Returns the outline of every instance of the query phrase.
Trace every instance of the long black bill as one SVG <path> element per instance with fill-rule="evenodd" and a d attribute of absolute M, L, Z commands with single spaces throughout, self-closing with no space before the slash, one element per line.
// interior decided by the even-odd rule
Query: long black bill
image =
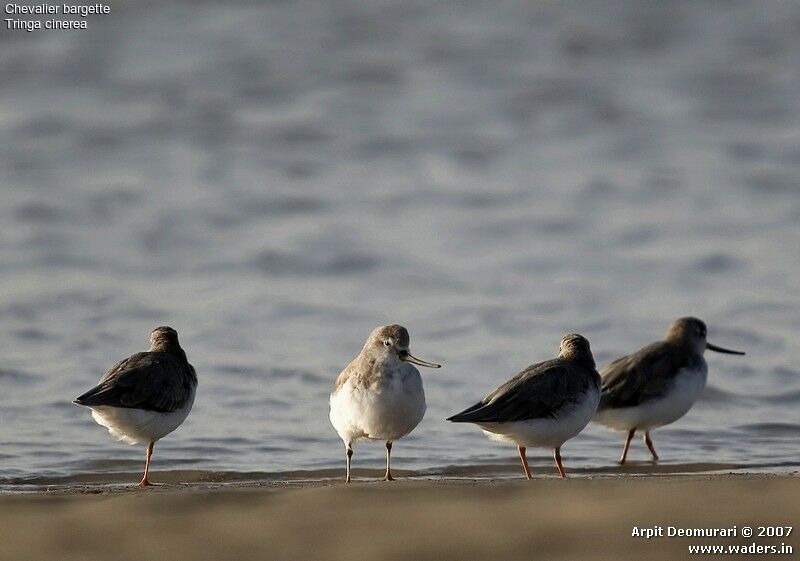
<path fill-rule="evenodd" d="M 745 355 L 745 352 L 736 351 L 720 347 L 707 342 L 706 344 L 706 348 L 713 351 L 720 353 L 739 355 Z"/>
<path fill-rule="evenodd" d="M 399 358 L 404 361 L 421 366 L 425 367 L 434 368 L 441 368 L 441 365 L 434 363 L 425 361 L 417 358 L 412 355 L 407 351 L 399 351 Z"/>

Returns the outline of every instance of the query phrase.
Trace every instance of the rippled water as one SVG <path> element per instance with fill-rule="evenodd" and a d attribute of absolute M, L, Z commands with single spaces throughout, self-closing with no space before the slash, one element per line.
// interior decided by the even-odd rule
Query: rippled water
<path fill-rule="evenodd" d="M 747 357 L 711 356 L 708 395 L 682 421 L 654 433 L 665 466 L 782 471 L 798 469 L 800 425 L 800 107 L 800 7 L 788 2 L 524 2 L 380 3 L 354 2 L 199 3 L 161 2 L 121 4 L 81 32 L 0 32 L 0 482 L 140 470 L 144 450 L 117 443 L 70 400 L 92 385 L 115 360 L 147 347 L 149 330 L 160 323 L 175 326 L 200 378 L 199 396 L 187 423 L 157 446 L 154 469 L 283 473 L 344 467 L 341 444 L 327 421 L 327 397 L 333 381 L 375 325 L 394 321 L 410 328 L 414 354 L 446 365 L 424 373 L 429 407 L 424 422 L 394 449 L 398 470 L 515 463 L 514 449 L 488 442 L 474 427 L 450 425 L 443 420 L 530 363 L 552 357 L 564 331 L 579 331 L 591 340 L 599 364 L 657 338 L 675 316 L 694 314 L 708 321 L 711 342 L 748 351 Z M 588 472 L 611 470 L 623 437 L 593 426 L 563 449 L 567 467 Z M 357 448 L 356 467 L 381 468 L 383 448 L 366 444 Z M 554 472 L 546 451 L 533 455 L 538 473 Z M 647 458 L 638 442 L 631 459 Z"/>

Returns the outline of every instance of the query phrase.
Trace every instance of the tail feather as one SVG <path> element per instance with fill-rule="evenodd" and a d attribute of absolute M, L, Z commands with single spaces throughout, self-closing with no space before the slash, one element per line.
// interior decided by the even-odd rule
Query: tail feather
<path fill-rule="evenodd" d="M 474 422 L 481 419 L 481 409 L 486 405 L 482 402 L 478 402 L 459 413 L 445 419 L 452 422 Z"/>
<path fill-rule="evenodd" d="M 73 403 L 84 406 L 106 405 L 108 401 L 109 395 L 108 388 L 101 385 L 98 385 L 76 398 Z"/>

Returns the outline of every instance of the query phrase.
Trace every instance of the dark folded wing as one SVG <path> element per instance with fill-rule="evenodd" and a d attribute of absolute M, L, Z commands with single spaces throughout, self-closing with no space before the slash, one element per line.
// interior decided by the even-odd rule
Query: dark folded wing
<path fill-rule="evenodd" d="M 622 357 L 612 362 L 602 370 L 602 394 L 599 409 L 632 407 L 662 396 L 671 388 L 677 373 L 684 365 L 678 363 L 666 343 L 658 342 L 647 346 L 633 354 Z"/>
<path fill-rule="evenodd" d="M 556 418 L 563 407 L 574 402 L 596 382 L 591 375 L 593 370 L 584 368 L 574 363 L 565 363 L 560 358 L 531 366 L 489 394 L 481 401 L 448 419 L 454 422 L 469 422 L 480 423 L 521 421 L 542 418 Z"/>
<path fill-rule="evenodd" d="M 107 371 L 96 386 L 76 399 L 77 404 L 89 406 L 108 406 L 134 408 L 163 412 L 175 411 L 183 406 L 189 398 L 195 376 L 191 365 L 167 353 L 145 352 L 133 355 L 121 361 Z"/>

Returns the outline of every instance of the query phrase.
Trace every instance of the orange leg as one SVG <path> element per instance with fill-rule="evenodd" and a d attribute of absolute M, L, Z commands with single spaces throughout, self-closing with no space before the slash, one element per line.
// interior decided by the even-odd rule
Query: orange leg
<path fill-rule="evenodd" d="M 350 444 L 346 444 L 346 483 L 351 483 L 351 462 L 353 454 L 353 450 Z"/>
<path fill-rule="evenodd" d="M 628 432 L 623 450 L 622 455 L 618 461 L 619 465 L 625 465 L 626 459 L 631 441 L 637 429 L 633 428 Z"/>
<path fill-rule="evenodd" d="M 518 451 L 524 470 L 526 477 L 528 480 L 532 479 L 532 475 L 530 471 L 526 455 L 526 448 L 524 447 L 518 446 Z"/>
<path fill-rule="evenodd" d="M 385 476 L 383 480 L 386 481 L 393 481 L 394 479 L 392 476 L 390 467 L 392 444 L 394 444 L 390 441 L 386 441 L 386 471 Z"/>
<path fill-rule="evenodd" d="M 144 474 L 142 479 L 139 484 L 140 487 L 146 487 L 152 485 L 148 478 L 149 474 L 149 470 L 150 464 L 155 442 L 150 442 L 146 454 L 146 461 Z"/>
<path fill-rule="evenodd" d="M 567 476 L 563 466 L 560 451 L 560 447 L 554 449 L 554 457 L 559 473 L 562 478 L 566 478 Z"/>
<path fill-rule="evenodd" d="M 652 455 L 653 461 L 654 463 L 658 461 L 659 458 L 654 447 L 652 440 L 651 440 L 649 431 L 646 431 L 644 437 L 645 443 Z"/>

